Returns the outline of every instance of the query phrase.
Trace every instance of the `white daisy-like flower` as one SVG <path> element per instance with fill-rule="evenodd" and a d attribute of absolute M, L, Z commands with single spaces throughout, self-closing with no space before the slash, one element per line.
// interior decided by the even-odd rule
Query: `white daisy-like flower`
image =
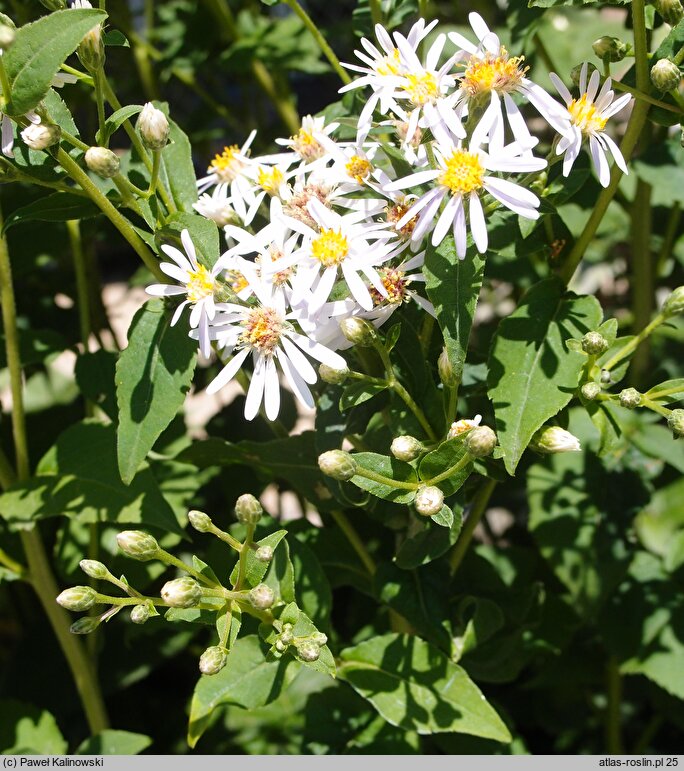
<path fill-rule="evenodd" d="M 291 193 L 288 181 L 298 173 L 301 173 L 301 169 L 296 169 L 289 170 L 290 163 L 288 159 L 283 163 L 273 165 L 263 162 L 259 158 L 255 158 L 253 164 L 246 174 L 251 181 L 251 185 L 242 191 L 244 201 L 248 206 L 244 224 L 249 225 L 253 220 L 263 200 L 268 196 L 273 199 L 287 200 Z"/>
<path fill-rule="evenodd" d="M 217 287 L 216 278 L 221 269 L 218 263 L 210 270 L 198 262 L 195 247 L 187 229 L 181 231 L 181 240 L 185 253 L 173 246 L 166 244 L 161 246 L 162 251 L 173 260 L 173 263 L 165 262 L 160 263 L 160 268 L 165 274 L 179 282 L 180 285 L 154 284 L 147 287 L 146 292 L 151 295 L 164 297 L 185 295 L 186 299 L 176 308 L 171 321 L 172 326 L 176 324 L 180 317 L 184 308 L 188 305 L 192 306 L 189 322 L 192 329 L 197 329 L 201 353 L 206 357 L 210 356 L 211 349 L 209 331 L 209 324 L 216 314 L 216 306 L 214 300 L 214 294 Z"/>
<path fill-rule="evenodd" d="M 219 183 L 214 189 L 211 194 L 205 193 L 199 196 L 198 201 L 193 204 L 193 208 L 202 216 L 213 221 L 220 227 L 239 221 L 239 217 L 232 205 L 231 200 L 228 194 L 228 185 L 225 183 Z"/>
<path fill-rule="evenodd" d="M 418 198 L 395 226 L 400 229 L 418 215 L 411 237 L 413 241 L 420 242 L 432 226 L 432 244 L 437 246 L 452 228 L 457 252 L 460 258 L 465 257 L 467 236 L 466 217 L 466 199 L 468 207 L 470 229 L 477 249 L 481 254 L 487 250 L 488 238 L 484 211 L 479 197 L 486 191 L 505 206 L 521 216 L 531 219 L 538 219 L 539 197 L 521 186 L 486 172 L 528 172 L 541 170 L 547 165 L 544 159 L 535 158 L 527 151 L 523 152 L 518 142 L 503 146 L 500 117 L 496 105 L 492 103 L 474 130 L 468 148 L 459 140 L 440 131 L 440 140 L 433 145 L 438 168 L 423 170 L 396 181 L 384 188 L 389 191 L 406 189 L 432 182 L 437 183 Z M 482 149 L 482 144 L 489 138 L 488 152 Z M 443 201 L 447 201 L 441 213 L 437 213 Z"/>
<path fill-rule="evenodd" d="M 234 202 L 234 207 L 238 210 L 238 202 L 243 200 L 245 190 L 250 186 L 244 172 L 254 163 L 249 156 L 249 149 L 256 135 L 256 131 L 252 130 L 242 147 L 236 145 L 226 146 L 221 153 L 217 153 L 208 168 L 206 176 L 197 180 L 198 192 L 202 193 L 214 185 L 222 183 L 229 185 L 231 198 Z M 241 217 L 243 212 L 238 211 Z"/>
<path fill-rule="evenodd" d="M 478 413 L 473 419 L 461 419 L 453 422 L 450 427 L 447 437 L 447 439 L 452 439 L 463 434 L 480 425 L 483 417 Z"/>
<path fill-rule="evenodd" d="M 234 353 L 223 369 L 208 386 L 207 393 L 215 393 L 233 379 L 251 353 L 254 369 L 247 393 L 244 415 L 250 421 L 257 415 L 263 401 L 266 415 L 271 421 L 277 418 L 280 406 L 280 386 L 277 368 L 281 370 L 290 388 L 301 403 L 312 409 L 314 403 L 309 386 L 317 381 L 317 375 L 307 356 L 336 369 L 346 368 L 346 361 L 338 354 L 296 330 L 292 322 L 294 314 L 288 311 L 281 297 L 272 294 L 268 286 L 255 283 L 253 288 L 260 303 L 250 306 L 242 306 L 234 304 L 222 304 L 212 327 L 212 335 L 225 350 Z"/>
<path fill-rule="evenodd" d="M 615 99 L 615 93 L 611 89 L 611 79 L 607 77 L 599 92 L 600 75 L 597 70 L 593 72 L 587 84 L 587 73 L 588 65 L 586 61 L 581 68 L 579 86 L 581 96 L 575 100 L 556 73 L 550 73 L 550 77 L 559 93 L 566 103 L 568 124 L 556 148 L 557 155 L 564 154 L 563 165 L 563 175 L 567 177 L 579 153 L 584 139 L 588 138 L 592 162 L 602 186 L 606 187 L 610 180 L 610 171 L 606 151 L 610 151 L 618 167 L 627 175 L 628 171 L 624 158 L 617 145 L 604 130 L 608 120 L 629 104 L 632 98 L 628 93 Z"/>
<path fill-rule="evenodd" d="M 386 291 L 375 267 L 392 258 L 398 252 L 394 234 L 384 223 L 366 222 L 365 212 L 352 212 L 341 215 L 329 209 L 314 198 L 309 201 L 307 208 L 316 226 L 317 231 L 297 219 L 285 217 L 285 221 L 291 229 L 302 234 L 304 238 L 303 246 L 290 255 L 275 261 L 271 269 L 279 271 L 297 265 L 297 271 L 293 286 L 294 290 L 292 301 L 296 306 L 305 301 L 314 314 L 328 299 L 338 277 L 343 277 L 351 294 L 361 307 L 371 311 L 373 307 L 373 300 L 360 274 L 364 274 L 371 284 L 384 296 Z"/>
<path fill-rule="evenodd" d="M 459 75 L 460 85 L 453 106 L 458 111 L 467 106 L 468 102 L 486 97 L 495 101 L 501 111 L 501 99 L 511 129 L 515 139 L 523 144 L 530 140 L 530 133 L 525 120 L 511 95 L 516 92 L 527 98 L 551 126 L 561 133 L 564 127 L 563 109 L 546 91 L 526 77 L 527 68 L 524 64 L 524 57 L 511 57 L 496 34 L 492 32 L 479 14 L 472 12 L 469 16 L 469 21 L 478 41 L 476 45 L 457 32 L 448 32 L 449 39 L 462 50 L 460 58 L 465 58 L 465 71 Z"/>
<path fill-rule="evenodd" d="M 276 144 L 287 147 L 291 150 L 294 157 L 305 164 L 310 164 L 325 157 L 328 152 L 322 141 L 328 138 L 339 127 L 339 123 L 333 122 L 326 125 L 324 116 L 303 116 L 299 131 L 289 139 L 279 138 L 275 140 Z"/>
<path fill-rule="evenodd" d="M 389 318 L 402 304 L 414 301 L 421 308 L 431 315 L 436 318 L 435 310 L 433 304 L 418 293 L 411 285 L 416 283 L 424 284 L 426 279 L 422 271 L 425 255 L 424 251 L 407 259 L 397 266 L 383 266 L 377 270 L 386 292 L 386 296 L 382 295 L 374 288 L 369 289 L 375 306 L 370 312 L 363 312 L 358 314 L 372 321 L 378 326 L 384 324 Z"/>

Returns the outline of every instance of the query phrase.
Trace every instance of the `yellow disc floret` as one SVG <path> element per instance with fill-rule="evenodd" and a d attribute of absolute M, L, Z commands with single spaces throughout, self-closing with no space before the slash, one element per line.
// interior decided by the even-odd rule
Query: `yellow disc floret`
<path fill-rule="evenodd" d="M 405 89 L 411 102 L 416 106 L 423 106 L 434 101 L 439 95 L 439 90 L 436 78 L 433 73 L 426 71 L 418 75 L 410 74 L 406 75 L 406 84 Z"/>
<path fill-rule="evenodd" d="M 355 180 L 358 184 L 362 184 L 369 175 L 372 169 L 372 165 L 368 160 L 357 155 L 353 155 L 346 165 L 345 168 L 348 175 Z"/>
<path fill-rule="evenodd" d="M 325 149 L 310 131 L 302 127 L 299 129 L 298 133 L 291 137 L 289 145 L 304 161 L 311 161 L 320 158 L 325 154 Z"/>
<path fill-rule="evenodd" d="M 585 134 L 592 134 L 603 130 L 607 122 L 607 118 L 602 116 L 598 111 L 593 101 L 587 98 L 587 94 L 583 94 L 578 100 L 573 100 L 568 107 L 569 112 L 575 125 Z"/>
<path fill-rule="evenodd" d="M 281 338 L 284 324 L 282 319 L 274 308 L 260 307 L 251 310 L 247 316 L 241 323 L 244 329 L 240 337 L 240 344 L 257 350 L 263 354 L 272 354 Z"/>
<path fill-rule="evenodd" d="M 488 52 L 483 58 L 472 56 L 468 63 L 460 86 L 471 96 L 475 96 L 492 91 L 503 93 L 512 92 L 518 88 L 528 68 L 522 66 L 525 57 L 509 57 L 508 53 L 503 46 L 498 56 Z"/>
<path fill-rule="evenodd" d="M 238 145 L 226 146 L 222 153 L 215 156 L 208 169 L 208 173 L 215 173 L 221 182 L 229 182 L 235 179 L 240 173 L 244 167 L 243 161 L 239 154 L 240 151 Z"/>
<path fill-rule="evenodd" d="M 257 183 L 260 187 L 271 196 L 277 195 L 280 187 L 283 182 L 284 178 L 283 172 L 276 167 L 259 167 Z"/>
<path fill-rule="evenodd" d="M 411 204 L 404 199 L 402 199 L 390 207 L 386 207 L 386 217 L 388 222 L 394 225 L 400 235 L 405 238 L 410 238 L 418 220 L 418 215 L 412 218 L 400 228 L 396 228 L 398 222 L 405 216 L 409 209 Z"/>
<path fill-rule="evenodd" d="M 195 303 L 213 294 L 215 286 L 215 282 L 210 272 L 204 266 L 199 265 L 196 270 L 189 273 L 190 278 L 187 284 L 187 299 L 191 302 Z"/>
<path fill-rule="evenodd" d="M 398 75 L 401 70 L 401 62 L 399 50 L 395 48 L 390 54 L 382 58 L 375 67 L 377 74 L 382 76 L 393 75 Z"/>
<path fill-rule="evenodd" d="M 319 236 L 311 242 L 311 253 L 312 257 L 320 262 L 323 266 L 328 267 L 339 265 L 348 256 L 349 250 L 349 243 L 347 237 L 340 232 L 332 229 L 322 229 Z"/>
<path fill-rule="evenodd" d="M 477 154 L 464 150 L 457 149 L 452 152 L 451 156 L 445 159 L 445 168 L 439 179 L 439 183 L 449 189 L 453 195 L 463 195 L 479 189 L 483 186 L 483 182 L 485 170 Z"/>
<path fill-rule="evenodd" d="M 375 306 L 386 302 L 395 305 L 400 304 L 408 300 L 407 290 L 409 281 L 405 277 L 405 272 L 395 268 L 385 268 L 378 271 L 379 276 L 388 296 L 385 297 L 373 287 L 369 290 Z"/>

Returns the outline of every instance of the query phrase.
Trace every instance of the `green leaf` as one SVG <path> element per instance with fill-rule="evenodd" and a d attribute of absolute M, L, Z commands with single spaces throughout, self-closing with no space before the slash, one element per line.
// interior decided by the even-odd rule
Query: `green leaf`
<path fill-rule="evenodd" d="M 462 525 L 462 511 L 459 507 L 453 512 L 448 506 L 444 505 L 442 511 L 438 516 L 444 517 L 448 511 L 452 516 L 453 524 L 448 528 L 436 524 L 428 519 L 421 530 L 405 539 L 397 552 L 395 560 L 397 566 L 403 569 L 411 570 L 434 560 L 445 554 L 458 539 Z"/>
<path fill-rule="evenodd" d="M 362 403 L 387 390 L 387 385 L 374 384 L 361 381 L 350 384 L 352 385 L 345 386 L 339 401 L 339 407 L 340 411 L 345 411 Z"/>
<path fill-rule="evenodd" d="M 75 370 L 76 382 L 83 396 L 103 410 L 107 416 L 115 423 L 118 419 L 118 411 L 116 401 L 115 372 L 118 356 L 114 352 L 101 349 L 94 352 L 85 352 L 79 355 L 76 361 Z"/>
<path fill-rule="evenodd" d="M 152 744 L 152 739 L 147 735 L 125 731 L 107 729 L 83 741 L 74 754 L 87 755 L 138 755 Z"/>
<path fill-rule="evenodd" d="M 170 326 L 170 315 L 165 311 L 164 302 L 156 298 L 146 302 L 135 315 L 129 330 L 128 346 L 120 355 L 116 369 L 117 400 L 119 411 L 119 424 L 117 434 L 117 447 L 119 468 L 123 482 L 130 482 L 158 438 L 178 412 L 190 387 L 195 366 L 197 345 L 188 335 L 184 325 Z"/>
<path fill-rule="evenodd" d="M 300 667 L 290 658 L 271 660 L 267 658 L 265 647 L 255 634 L 237 640 L 230 651 L 226 665 L 218 674 L 210 676 L 201 676 L 195 688 L 191 704 L 188 731 L 188 744 L 193 748 L 207 728 L 212 714 L 217 707 L 230 704 L 249 709 L 260 707 L 274 700 L 294 677 Z"/>
<path fill-rule="evenodd" d="M 684 400 L 684 378 L 665 381 L 647 391 L 645 395 L 649 399 L 666 403 L 674 402 Z"/>
<path fill-rule="evenodd" d="M 104 42 L 106 46 L 121 47 L 130 47 L 130 43 L 126 37 L 121 31 L 114 29 L 105 32 L 103 36 Z"/>
<path fill-rule="evenodd" d="M 32 754 L 49 755 L 62 755 L 67 752 L 68 746 L 52 714 L 33 705 L 12 700 L 2 700 L 0 704 L 0 754 L 7 755 L 28 755 Z"/>
<path fill-rule="evenodd" d="M 561 281 L 553 277 L 538 283 L 525 293 L 517 309 L 499 324 L 489 357 L 489 394 L 494 406 L 499 442 L 504 452 L 504 463 L 509 474 L 513 475 L 520 459 L 535 431 L 556 414 L 569 402 L 578 385 L 579 376 L 587 358 L 585 354 L 567 349 L 567 341 L 581 337 L 601 323 L 602 309 L 595 297 L 567 294 Z"/>
<path fill-rule="evenodd" d="M 295 591 L 298 604 L 304 612 L 321 631 L 328 633 L 330 625 L 330 615 L 332 607 L 332 594 L 330 585 L 315 552 L 304 543 L 296 539 L 290 539 L 289 544 L 295 577 Z"/>
<path fill-rule="evenodd" d="M 173 200 L 178 208 L 182 211 L 192 212 L 192 204 L 197 201 L 197 186 L 190 142 L 187 136 L 173 120 L 169 120 L 170 127 L 169 142 L 162 151 L 163 168 L 161 175 L 163 181 L 167 182 Z"/>
<path fill-rule="evenodd" d="M 19 339 L 19 354 L 22 367 L 32 364 L 43 362 L 65 350 L 69 347 L 65 338 L 57 331 L 48 329 L 28 330 L 18 329 Z M 7 368 L 6 353 L 6 344 L 4 334 L 0 334 L 0 369 Z"/>
<path fill-rule="evenodd" d="M 404 482 L 417 483 L 417 477 L 413 468 L 409 464 L 394 458 L 374 453 L 365 452 L 361 453 L 354 453 L 353 458 L 360 467 L 397 481 Z M 357 474 L 349 480 L 358 487 L 369 492 L 377 497 L 397 503 L 410 503 L 415 497 L 415 489 L 409 490 L 392 486 L 366 478 Z"/>
<path fill-rule="evenodd" d="M 392 633 L 372 639 L 341 652 L 342 663 L 337 674 L 369 701 L 386 721 L 393 725 L 422 734 L 445 732 L 465 733 L 507 743 L 511 741 L 511 735 L 503 722 L 462 668 L 450 661 L 441 651 L 417 637 Z"/>
<path fill-rule="evenodd" d="M 61 192 L 56 192 L 41 198 L 27 205 L 14 210 L 6 220 L 4 226 L 4 231 L 19 223 L 35 221 L 52 222 L 62 222 L 74 219 L 87 219 L 97 216 L 101 213 L 99 208 L 88 198 L 73 193 Z"/>
<path fill-rule="evenodd" d="M 419 473 L 422 480 L 427 481 L 457 464 L 467 454 L 463 439 L 458 437 L 444 442 L 435 450 L 425 455 L 421 460 L 419 467 Z M 472 464 L 468 463 L 465 467 L 436 484 L 447 497 L 455 492 L 465 483 L 472 471 Z"/>
<path fill-rule="evenodd" d="M 97 142 L 101 145 L 107 145 L 110 138 L 119 127 L 127 120 L 143 110 L 143 105 L 127 105 L 113 112 L 106 120 L 104 127 L 104 132 L 98 131 L 96 137 Z"/>
<path fill-rule="evenodd" d="M 157 232 L 155 238 L 163 243 L 175 240 L 176 245 L 182 250 L 182 244 L 180 238 L 181 231 L 187 228 L 189 232 L 198 254 L 198 260 L 207 267 L 212 268 L 220 256 L 219 235 L 218 228 L 214 222 L 199 215 L 180 212 L 172 215 L 167 222 L 166 226 Z"/>
<path fill-rule="evenodd" d="M 107 14 L 100 9 L 69 9 L 52 13 L 18 29 L 12 47 L 2 56 L 11 87 L 11 103 L 4 109 L 9 115 L 20 116 L 33 109 L 47 93 L 52 79 L 68 56 L 75 51 L 85 34 L 106 18 Z"/>
<path fill-rule="evenodd" d="M 476 254 L 468 255 L 467 259 L 460 260 L 456 254 L 453 236 L 447 236 L 438 247 L 428 246 L 425 261 L 424 269 L 428 297 L 434 306 L 440 328 L 443 334 L 449 360 L 457 377 L 461 379 L 467 352 L 470 333 L 484 274 L 485 259 L 482 255 Z"/>
<path fill-rule="evenodd" d="M 270 563 L 260 561 L 256 559 L 255 552 L 251 550 L 247 553 L 245 569 L 245 578 L 248 586 L 253 587 L 262 582 L 266 574 L 269 569 Z M 285 530 L 278 530 L 255 542 L 257 546 L 270 546 L 277 554 L 277 547 L 288 532 Z M 230 576 L 230 581 L 234 585 L 237 579 L 238 573 L 238 566 L 236 563 Z"/>

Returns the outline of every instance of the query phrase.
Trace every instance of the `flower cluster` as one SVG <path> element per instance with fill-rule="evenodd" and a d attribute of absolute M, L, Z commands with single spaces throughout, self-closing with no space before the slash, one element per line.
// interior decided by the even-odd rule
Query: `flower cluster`
<path fill-rule="evenodd" d="M 179 285 L 152 285 L 149 294 L 183 296 L 172 323 L 189 304 L 191 332 L 206 357 L 214 346 L 225 366 L 207 390 L 213 393 L 228 383 L 251 358 L 253 368 L 244 414 L 250 420 L 263 408 L 268 418 L 276 419 L 280 407 L 280 374 L 303 404 L 314 405 L 309 386 L 317 380 L 311 359 L 334 369 L 344 369 L 347 363 L 337 351 L 349 346 L 338 325 L 342 319 L 359 316 L 380 327 L 402 303 L 413 300 L 431 314 L 434 309 L 421 291 L 426 242 L 435 247 L 452 233 L 458 258 L 466 257 L 469 232 L 475 248 L 483 254 L 488 249 L 488 214 L 502 206 L 529 220 L 539 218 L 540 198 L 530 187 L 539 172 L 563 155 L 563 173 L 567 176 L 586 139 L 600 183 L 609 184 L 608 149 L 621 169 L 626 171 L 620 151 L 605 131 L 607 120 L 627 104 L 629 96 L 614 99 L 609 77 L 599 90 L 599 75 L 582 68 L 579 97 L 574 99 L 557 75 L 550 75 L 565 104 L 560 103 L 529 78 L 523 56 L 511 56 L 477 13 L 471 13 L 473 40 L 456 33 L 435 33 L 428 48 L 427 39 L 438 23 L 416 22 L 406 36 L 376 26 L 377 45 L 364 38 L 356 54 L 361 64 L 344 65 L 361 76 L 341 91 L 371 88 L 351 138 L 336 138 L 346 129 L 321 117 L 306 116 L 295 136 L 276 140 L 282 152 L 258 157 L 250 153 L 254 132 L 244 142 L 217 153 L 197 185 L 201 196 L 194 209 L 224 229 L 227 249 L 212 267 L 201 263 L 187 230 L 182 235 L 183 252 L 170 244 L 161 248 L 173 262 L 162 263 L 161 269 Z M 546 122 L 551 149 L 546 159 L 533 154 L 540 140 L 532 134 L 522 110 L 528 101 Z"/>

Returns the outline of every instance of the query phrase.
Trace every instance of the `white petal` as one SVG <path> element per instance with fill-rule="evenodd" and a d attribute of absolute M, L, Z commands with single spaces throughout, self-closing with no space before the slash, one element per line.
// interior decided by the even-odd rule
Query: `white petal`
<path fill-rule="evenodd" d="M 421 171 L 407 176 L 392 183 L 385 188 L 388 192 L 395 191 L 420 185 L 430 181 L 438 177 L 442 172 L 439 170 L 428 169 L 430 170 Z"/>
<path fill-rule="evenodd" d="M 264 398 L 265 413 L 268 419 L 272 421 L 276 420 L 278 416 L 280 405 L 280 386 L 274 358 L 271 356 L 266 359 Z"/>
<path fill-rule="evenodd" d="M 590 139 L 590 150 L 594 166 L 600 183 L 603 187 L 607 187 L 610 181 L 610 171 L 605 152 L 595 137 L 591 136 Z"/>
<path fill-rule="evenodd" d="M 308 360 L 300 350 L 285 336 L 282 336 L 281 341 L 284 350 L 295 368 L 307 383 L 312 384 L 317 383 L 317 376 L 316 372 Z"/>
<path fill-rule="evenodd" d="M 345 359 L 341 356 L 325 346 L 297 333 L 289 333 L 288 336 L 304 351 L 310 356 L 322 363 L 336 369 L 344 369 L 347 365 Z"/>
<path fill-rule="evenodd" d="M 625 160 L 619 148 L 608 134 L 603 133 L 599 136 L 607 145 L 617 165 L 625 174 L 629 173 Z"/>
<path fill-rule="evenodd" d="M 352 295 L 362 308 L 369 311 L 373 309 L 373 301 L 367 287 L 358 274 L 353 268 L 343 263 L 342 266 L 342 272 Z"/>
<path fill-rule="evenodd" d="M 161 250 L 169 257 L 181 268 L 189 273 L 193 271 L 193 267 L 184 254 L 180 250 L 173 246 L 168 244 L 161 245 Z"/>
<path fill-rule="evenodd" d="M 171 296 L 185 294 L 187 289 L 175 285 L 163 284 L 154 284 L 146 287 L 146 293 L 155 296 Z"/>
<path fill-rule="evenodd" d="M 258 414 L 262 401 L 265 385 L 265 356 L 256 354 L 255 359 L 255 363 L 254 370 L 247 394 L 244 411 L 244 416 L 246 420 L 252 420 Z"/>
<path fill-rule="evenodd" d="M 231 381 L 238 371 L 249 353 L 249 349 L 245 348 L 240 351 L 234 356 L 209 385 L 206 390 L 206 394 L 214 394 L 230 381 Z"/>
<path fill-rule="evenodd" d="M 470 220 L 470 228 L 473 239 L 477 248 L 479 253 L 485 253 L 487 249 L 488 239 L 486 224 L 483 209 L 477 193 L 473 191 L 470 195 L 470 204 L 469 208 Z"/>
<path fill-rule="evenodd" d="M 190 303 L 187 300 L 183 302 L 176 308 L 172 317 L 170 325 L 173 326 L 177 323 L 181 316 L 184 308 Z"/>
<path fill-rule="evenodd" d="M 439 245 L 444 238 L 451 227 L 457 210 L 461 204 L 461 196 L 450 197 L 435 226 L 431 240 L 433 245 Z"/>
<path fill-rule="evenodd" d="M 287 356 L 281 351 L 276 349 L 276 354 L 286 379 L 292 391 L 301 403 L 310 408 L 314 408 L 314 400 L 308 387 L 297 371 L 295 370 Z"/>
<path fill-rule="evenodd" d="M 467 236 L 464 207 L 462 205 L 457 208 L 453 222 L 453 230 L 457 254 L 457 256 L 461 259 L 465 258 L 467 247 Z"/>
<path fill-rule="evenodd" d="M 187 256 L 191 263 L 196 268 L 198 264 L 195 247 L 193 242 L 187 229 L 183 229 L 181 233 L 181 240 Z"/>

